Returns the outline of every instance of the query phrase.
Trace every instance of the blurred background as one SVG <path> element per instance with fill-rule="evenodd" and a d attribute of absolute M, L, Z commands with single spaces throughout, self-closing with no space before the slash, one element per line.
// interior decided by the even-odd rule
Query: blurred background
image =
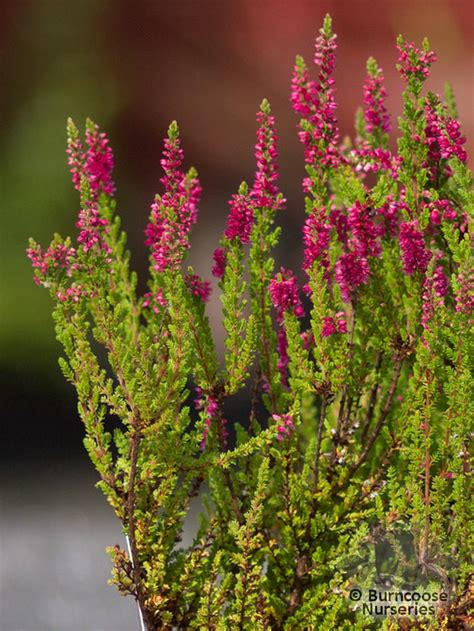
<path fill-rule="evenodd" d="M 389 108 L 395 121 L 401 110 L 400 82 L 395 67 L 397 56 L 394 41 L 399 32 L 419 43 L 426 34 L 438 56 L 428 88 L 440 93 L 447 78 L 454 87 L 464 134 L 473 138 L 473 46 L 474 6 L 472 0 L 184 0 L 82 0 L 72 3 L 61 0 L 1 0 L 0 41 L 1 50 L 0 187 L 1 286 L 0 291 L 0 372 L 2 392 L 1 458 L 0 623 L 1 631 L 125 631 L 138 628 L 134 603 L 117 595 L 106 583 L 110 570 L 104 547 L 124 542 L 111 510 L 94 487 L 95 475 L 82 449 L 82 432 L 72 388 L 63 381 L 56 361 L 61 349 L 55 340 L 48 293 L 34 286 L 25 250 L 29 235 L 47 246 L 54 232 L 73 235 L 78 199 L 70 183 L 65 156 L 65 122 L 69 115 L 81 126 L 88 115 L 108 132 L 115 153 L 118 208 L 129 236 L 133 265 L 142 274 L 141 287 L 145 288 L 147 253 L 142 244 L 149 206 L 159 186 L 162 139 L 171 120 L 179 120 L 187 164 L 197 166 L 204 190 L 199 223 L 192 236 L 191 263 L 200 274 L 210 279 L 211 256 L 225 225 L 227 201 L 242 179 L 252 180 L 254 167 L 255 115 L 263 96 L 270 100 L 278 125 L 282 190 L 289 201 L 280 219 L 285 231 L 277 263 L 296 268 L 300 260 L 299 234 L 304 216 L 300 183 L 303 176 L 302 150 L 295 134 L 296 120 L 289 105 L 289 83 L 295 54 L 302 54 L 311 65 L 314 38 L 327 11 L 331 13 L 339 44 L 336 78 L 339 122 L 343 136 L 352 133 L 355 108 L 360 104 L 367 56 L 374 55 L 385 72 Z M 208 307 L 216 333 L 220 332 L 219 300 L 216 294 Z"/>

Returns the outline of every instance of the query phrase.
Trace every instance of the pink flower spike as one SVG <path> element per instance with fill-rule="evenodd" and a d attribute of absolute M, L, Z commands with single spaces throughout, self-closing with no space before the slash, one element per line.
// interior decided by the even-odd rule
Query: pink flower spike
<path fill-rule="evenodd" d="M 387 134 L 390 130 L 390 119 L 385 104 L 387 93 L 384 84 L 384 80 L 383 71 L 378 67 L 375 61 L 372 57 L 367 64 L 367 76 L 364 83 L 364 115 L 367 131 L 370 135 L 377 131 Z"/>
<path fill-rule="evenodd" d="M 164 187 L 166 193 L 172 196 L 182 184 L 183 176 L 182 164 L 184 159 L 184 153 L 181 147 L 177 130 L 177 125 L 172 123 L 169 132 L 168 136 L 164 141 L 164 147 L 162 157 L 160 164 L 165 174 L 160 180 Z"/>
<path fill-rule="evenodd" d="M 314 343 L 315 343 L 313 334 L 311 330 L 308 330 L 301 333 L 300 336 L 303 342 L 303 346 L 305 350 L 309 350 L 314 347 Z"/>
<path fill-rule="evenodd" d="M 70 118 L 67 125 L 68 136 L 68 144 L 66 152 L 74 186 L 77 190 L 81 190 L 83 177 L 87 180 L 92 197 L 95 202 L 98 198 L 100 193 L 104 193 L 109 196 L 113 196 L 115 192 L 115 186 L 112 176 L 114 165 L 114 157 L 106 134 L 100 131 L 98 126 L 88 119 L 86 123 L 85 141 L 86 147 L 81 143 L 78 130 Z"/>
<path fill-rule="evenodd" d="M 457 312 L 469 315 L 474 312 L 474 270 L 472 269 L 462 269 L 457 276 L 456 281 L 455 300 Z"/>
<path fill-rule="evenodd" d="M 151 292 L 145 293 L 143 297 L 142 308 L 150 308 L 157 315 L 167 304 L 165 299 L 161 287 L 153 295 Z"/>
<path fill-rule="evenodd" d="M 76 190 L 80 191 L 81 187 L 81 180 L 84 174 L 84 164 L 85 156 L 83 146 L 79 136 L 79 132 L 71 119 L 69 119 L 67 128 L 68 134 L 68 139 L 66 152 L 68 157 L 68 163 L 72 177 L 73 185 Z"/>
<path fill-rule="evenodd" d="M 438 265 L 434 269 L 431 275 L 426 277 L 423 284 L 422 303 L 422 315 L 421 322 L 424 329 L 429 331 L 429 321 L 434 317 L 436 310 L 443 306 L 444 302 L 443 298 L 448 293 L 449 287 L 449 283 L 442 266 Z"/>
<path fill-rule="evenodd" d="M 163 195 L 157 195 L 151 207 L 150 221 L 145 230 L 145 244 L 151 247 L 153 269 L 157 272 L 162 272 L 170 268 L 177 268 L 182 262 L 185 254 L 189 247 L 189 233 L 197 218 L 197 206 L 201 193 L 201 187 L 195 171 L 191 169 L 186 175 L 181 169 L 183 155 L 180 145 L 178 128 L 175 122 L 170 125 L 161 163 L 165 174 L 162 180 L 165 190 Z"/>
<path fill-rule="evenodd" d="M 57 270 L 65 270 L 66 276 L 70 277 L 73 271 L 79 267 L 76 261 L 76 250 L 62 243 L 55 243 L 53 242 L 44 253 L 40 245 L 34 244 L 27 249 L 27 255 L 32 264 L 32 267 L 38 271 L 34 278 L 36 285 L 47 283 L 47 279 L 48 275 Z"/>
<path fill-rule="evenodd" d="M 109 231 L 108 220 L 100 216 L 98 206 L 96 201 L 86 200 L 81 208 L 76 226 L 80 230 L 77 240 L 86 254 L 97 245 L 98 250 L 110 255 L 111 249 L 107 244 L 105 238 Z"/>
<path fill-rule="evenodd" d="M 85 158 L 84 171 L 89 183 L 92 192 L 95 198 L 102 192 L 109 196 L 113 196 L 115 192 L 115 185 L 112 177 L 112 173 L 114 166 L 114 158 L 112 150 L 109 145 L 109 141 L 105 133 L 99 131 L 99 127 L 88 120 L 85 137 L 87 148 Z"/>
<path fill-rule="evenodd" d="M 78 303 L 82 297 L 86 296 L 87 292 L 79 285 L 73 285 L 64 290 L 59 290 L 56 292 L 56 296 L 60 302 L 71 302 Z"/>
<path fill-rule="evenodd" d="M 269 287 L 270 296 L 273 304 L 277 312 L 277 318 L 280 323 L 283 323 L 284 313 L 288 311 L 300 318 L 304 315 L 304 310 L 300 301 L 297 280 L 292 271 L 281 268 L 281 272 L 274 277 L 270 282 Z"/>
<path fill-rule="evenodd" d="M 343 334 L 347 333 L 347 326 L 346 315 L 344 311 L 341 311 L 336 313 L 336 319 L 337 329 L 338 333 L 342 333 Z"/>
<path fill-rule="evenodd" d="M 332 226 L 328 219 L 326 207 L 321 208 L 313 208 L 312 212 L 306 219 L 303 229 L 304 256 L 303 269 L 309 270 L 317 259 L 326 268 L 329 266 L 328 251 Z"/>
<path fill-rule="evenodd" d="M 324 337 L 328 337 L 333 334 L 336 333 L 337 330 L 333 320 L 331 317 L 324 317 L 323 322 L 323 324 L 321 332 L 321 336 Z"/>
<path fill-rule="evenodd" d="M 281 375 L 282 382 L 284 386 L 288 386 L 288 371 L 289 359 L 287 351 L 288 345 L 286 334 L 283 324 L 281 324 L 277 336 L 277 350 L 278 356 L 277 367 Z"/>
<path fill-rule="evenodd" d="M 249 195 L 240 193 L 233 196 L 229 203 L 231 210 L 227 222 L 227 226 L 224 235 L 230 241 L 239 238 L 242 244 L 248 244 L 250 240 L 250 235 L 254 220 L 253 209 Z"/>
<path fill-rule="evenodd" d="M 332 76 L 335 68 L 336 52 L 336 35 L 332 33 L 330 16 L 326 16 L 323 27 L 315 42 L 314 63 L 319 66 L 318 83 L 310 81 L 307 70 L 301 58 L 297 60 L 292 82 L 291 101 L 295 112 L 303 116 L 303 120 L 300 126 L 299 138 L 305 148 L 305 159 L 308 164 L 337 167 L 343 160 L 339 150 L 339 132 L 335 115 L 336 105 L 334 94 L 334 86 L 335 82 Z M 311 187 L 311 180 L 307 183 L 305 178 L 304 189 Z"/>
<path fill-rule="evenodd" d="M 405 42 L 400 38 L 397 42 L 397 47 L 399 51 L 399 58 L 397 67 L 401 74 L 404 81 L 407 82 L 411 79 L 424 80 L 429 77 L 431 65 L 437 61 L 436 53 L 425 49 L 421 50 L 415 47 L 414 43 Z"/>
<path fill-rule="evenodd" d="M 294 430 L 294 423 L 293 419 L 290 414 L 286 414 L 280 415 L 275 414 L 271 416 L 278 424 L 276 429 L 277 431 L 277 440 L 282 440 L 288 437 L 290 437 Z"/>
<path fill-rule="evenodd" d="M 275 120 L 271 113 L 269 102 L 264 100 L 260 106 L 260 110 L 257 114 L 257 122 L 259 125 L 257 132 L 257 141 L 255 147 L 255 156 L 257 167 L 254 183 L 250 193 L 250 197 L 256 206 L 262 208 L 269 208 L 275 212 L 284 208 L 285 201 L 279 193 L 278 188 L 276 183 L 279 177 L 277 159 Z"/>
<path fill-rule="evenodd" d="M 403 222 L 400 226 L 400 244 L 403 266 L 405 273 L 411 275 L 417 271 L 425 273 L 431 258 L 431 252 L 426 248 L 423 235 L 419 229 L 418 222 L 415 220 L 410 222 Z"/>
<path fill-rule="evenodd" d="M 425 108 L 425 143 L 428 148 L 428 161 L 431 168 L 431 179 L 434 180 L 438 172 L 440 160 L 447 160 L 454 156 L 464 163 L 467 161 L 467 154 L 463 146 L 467 139 L 461 134 L 459 122 L 455 119 L 449 116 L 440 103 L 437 106 L 432 103 L 428 103 Z"/>
<path fill-rule="evenodd" d="M 218 248 L 214 251 L 213 256 L 214 264 L 211 270 L 212 275 L 217 278 L 221 279 L 224 277 L 226 262 L 226 257 L 225 252 L 223 248 Z"/>
<path fill-rule="evenodd" d="M 444 297 L 448 293 L 449 287 L 449 282 L 445 274 L 442 266 L 437 266 L 433 273 L 433 286 L 436 297 Z"/>
<path fill-rule="evenodd" d="M 352 233 L 351 242 L 355 251 L 360 257 L 375 256 L 380 256 L 381 252 L 381 246 L 377 239 L 381 234 L 382 230 L 373 223 L 369 210 L 365 204 L 363 205 L 357 200 L 354 205 L 348 210 L 348 227 Z"/>
<path fill-rule="evenodd" d="M 335 281 L 340 285 L 342 299 L 346 302 L 350 302 L 356 289 L 360 286 L 367 283 L 369 279 L 370 271 L 368 263 L 366 258 L 360 256 L 354 252 L 350 252 L 341 256 L 336 263 L 335 268 Z"/>
<path fill-rule="evenodd" d="M 315 82 L 310 80 L 308 71 L 301 57 L 297 59 L 293 72 L 291 83 L 291 94 L 290 98 L 294 111 L 307 119 L 314 115 L 319 104 L 317 89 Z"/>
<path fill-rule="evenodd" d="M 331 25 L 329 21 L 320 31 L 320 35 L 316 39 L 315 43 L 314 62 L 320 69 L 319 79 L 320 83 L 318 89 L 319 93 L 324 91 L 335 83 L 331 76 L 335 69 L 337 44 L 336 41 L 337 36 L 331 32 Z"/>
<path fill-rule="evenodd" d="M 208 302 L 211 292 L 211 287 L 209 281 L 205 281 L 201 280 L 199 276 L 195 274 L 187 274 L 185 277 L 185 281 L 193 295 L 199 298 L 204 302 Z"/>

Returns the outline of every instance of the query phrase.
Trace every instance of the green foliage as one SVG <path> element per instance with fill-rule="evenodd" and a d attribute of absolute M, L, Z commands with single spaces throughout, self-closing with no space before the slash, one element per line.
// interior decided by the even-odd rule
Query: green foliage
<path fill-rule="evenodd" d="M 342 149 L 338 164 L 308 162 L 305 206 L 308 217 L 329 223 L 327 260 L 307 264 L 309 308 L 304 319 L 293 303 L 274 320 L 270 290 L 275 266 L 272 254 L 281 233 L 275 224 L 282 197 L 278 192 L 259 197 L 243 182 L 238 193 L 252 219 L 249 248 L 244 238 L 225 236 L 221 242 L 225 263 L 220 282 L 225 338 L 224 366 L 220 364 L 202 298 L 206 291 L 185 261 L 196 186 L 195 169 L 179 176 L 179 128 L 173 121 L 168 132 L 165 193 L 156 196 L 148 230 L 155 236 L 169 230 L 167 265 L 157 264 L 157 251 L 151 253 L 149 293 L 140 298 L 110 188 L 98 189 L 84 158 L 78 159 L 82 233 L 76 248 L 56 235 L 46 254 L 32 240 L 29 251 L 37 282 L 51 290 L 57 336 L 65 352 L 59 363 L 65 378 L 75 386 L 85 435 L 84 444 L 99 477 L 98 484 L 123 525 L 131 552 L 117 546 L 108 550 L 113 562 L 112 584 L 137 600 L 147 629 L 403 629 L 408 620 L 372 618 L 348 598 L 353 586 L 367 590 L 389 579 L 392 588 L 447 591 L 449 604 L 413 628 L 452 629 L 469 615 L 466 596 L 472 577 L 473 524 L 469 451 L 473 428 L 472 372 L 474 345 L 468 292 L 472 290 L 472 174 L 458 157 L 439 158 L 434 178 L 425 129 L 427 104 L 443 116 L 444 107 L 434 95 L 422 96 L 423 80 L 415 75 L 407 80 L 398 143 L 397 179 L 386 166 L 377 170 L 371 182 L 356 165 L 349 146 Z M 430 238 L 431 257 L 426 272 L 404 273 L 400 239 L 393 239 L 389 229 L 378 231 L 381 253 L 370 257 L 370 282 L 359 283 L 348 299 L 329 273 L 348 249 L 326 211 L 337 210 L 347 218 L 350 208 L 387 209 L 396 204 L 400 221 L 415 221 Z M 224 405 L 249 384 L 253 387 L 250 413 L 227 434 Z M 461 221 L 442 220 L 439 231 L 431 230 L 428 201 L 447 201 Z M 368 134 L 361 114 L 356 125 L 360 142 L 386 150 L 386 136 L 380 132 Z M 441 258 L 452 288 L 442 301 L 431 284 Z M 69 150 L 82 143 L 77 127 L 68 121 Z M 329 15 L 320 33 L 326 44 L 332 35 Z M 371 78 L 381 77 L 376 61 L 370 58 L 367 68 Z M 298 57 L 295 76 L 305 82 L 306 67 Z M 301 131 L 315 132 L 314 120 L 302 118 Z M 202 505 L 198 524 L 189 523 L 195 504 Z M 456 109 L 449 87 L 445 96 L 451 117 Z M 259 114 L 268 122 L 271 106 L 264 100 Z M 259 163 L 273 159 L 268 146 L 262 147 Z M 193 543 L 184 547 L 182 537 L 194 527 Z M 323 137 L 315 147 L 319 153 L 332 147 Z M 98 130 L 92 122 L 86 121 L 86 140 Z M 113 433 L 108 427 L 112 416 L 121 422 Z M 106 145 L 100 145 L 100 158 L 107 157 Z M 189 403 L 197 394 L 197 414 Z"/>

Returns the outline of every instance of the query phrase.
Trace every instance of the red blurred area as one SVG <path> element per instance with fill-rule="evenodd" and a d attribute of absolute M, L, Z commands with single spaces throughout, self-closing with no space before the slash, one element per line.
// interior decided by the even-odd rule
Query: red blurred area
<path fill-rule="evenodd" d="M 389 96 L 388 105 L 395 121 L 401 110 L 401 82 L 395 67 L 397 56 L 394 40 L 399 33 L 419 43 L 427 35 L 439 58 L 429 82 L 429 89 L 440 93 L 447 78 L 452 83 L 457 96 L 464 132 L 471 137 L 473 131 L 472 52 L 473 0 L 380 0 L 340 0 L 330 1 L 300 0 L 194 0 L 154 2 L 138 0 L 131 11 L 129 2 L 116 2 L 110 15 L 109 48 L 111 67 L 123 92 L 123 108 L 120 114 L 120 127 L 137 169 L 147 176 L 161 135 L 170 119 L 177 118 L 193 160 L 206 170 L 211 168 L 215 178 L 235 180 L 248 175 L 254 131 L 254 114 L 262 97 L 269 98 L 277 118 L 283 152 L 283 167 L 294 173 L 301 168 L 301 152 L 295 139 L 295 119 L 289 105 L 289 82 L 295 54 L 300 53 L 311 63 L 315 36 L 326 12 L 331 13 L 339 44 L 337 75 L 338 114 L 343 135 L 352 132 L 355 109 L 361 101 L 361 89 L 367 57 L 373 55 L 384 69 Z"/>

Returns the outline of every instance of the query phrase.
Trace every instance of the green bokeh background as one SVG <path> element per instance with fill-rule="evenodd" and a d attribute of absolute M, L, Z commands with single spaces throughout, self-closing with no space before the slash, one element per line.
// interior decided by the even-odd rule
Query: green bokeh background
<path fill-rule="evenodd" d="M 98 3 L 87 2 L 69 3 L 67 11 L 63 2 L 51 0 L 33 5 L 31 10 L 15 16 L 17 22 L 11 32 L 9 44 L 14 50 L 13 65 L 7 68 L 10 75 L 9 90 L 5 96 L 9 125 L 2 127 L 0 162 L 1 186 L 1 334 L 2 364 L 15 374 L 25 372 L 56 373 L 56 348 L 53 327 L 49 325 L 51 305 L 47 292 L 38 290 L 31 282 L 31 266 L 24 254 L 28 236 L 32 234 L 39 243 L 49 244 L 53 230 L 65 234 L 73 233 L 77 196 L 70 184 L 65 157 L 65 122 L 68 115 L 81 122 L 89 114 L 107 126 L 117 106 L 117 91 L 101 61 L 101 42 Z"/>

